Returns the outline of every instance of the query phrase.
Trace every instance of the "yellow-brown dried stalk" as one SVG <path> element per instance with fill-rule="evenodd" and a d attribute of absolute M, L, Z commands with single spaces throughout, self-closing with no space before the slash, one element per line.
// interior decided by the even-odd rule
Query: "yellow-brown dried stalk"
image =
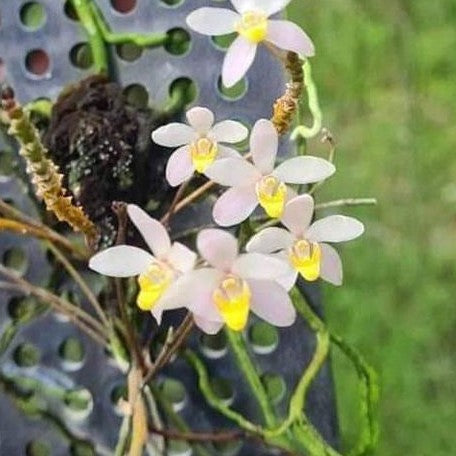
<path fill-rule="evenodd" d="M 95 226 L 80 207 L 73 204 L 72 198 L 62 184 L 63 177 L 58 168 L 48 157 L 48 152 L 42 142 L 38 131 L 31 121 L 29 115 L 14 98 L 14 92 L 10 89 L 3 89 L 2 94 L 2 118 L 9 126 L 8 133 L 16 139 L 20 145 L 20 154 L 25 158 L 27 165 L 27 172 L 30 176 L 38 197 L 43 200 L 48 210 L 54 213 L 58 220 L 66 222 L 76 231 L 82 232 L 86 237 L 89 244 L 93 242 L 97 235 L 97 230 Z"/>
<path fill-rule="evenodd" d="M 288 52 L 284 63 L 286 68 L 290 75 L 291 80 L 287 84 L 285 93 L 281 97 L 277 99 L 273 106 L 273 115 L 271 120 L 280 136 L 287 133 L 291 126 L 294 116 L 297 111 L 300 98 L 304 89 L 304 77 L 302 64 L 303 63 L 297 54 L 293 52 Z"/>

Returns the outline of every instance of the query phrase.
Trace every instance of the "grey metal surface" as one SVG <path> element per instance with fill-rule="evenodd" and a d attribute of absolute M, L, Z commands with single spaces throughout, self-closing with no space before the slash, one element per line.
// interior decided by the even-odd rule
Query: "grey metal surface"
<path fill-rule="evenodd" d="M 78 385 L 89 390 L 93 399 L 93 409 L 87 416 L 73 417 L 55 403 L 51 411 L 67 420 L 68 427 L 75 436 L 93 441 L 99 454 L 111 454 L 120 422 L 120 418 L 111 400 L 112 389 L 123 382 L 122 376 L 103 351 L 67 322 L 46 314 L 35 322 L 23 327 L 11 346 L 0 360 L 0 370 L 6 373 L 17 372 L 32 376 L 37 375 L 70 388 Z M 122 85 L 141 84 L 148 91 L 150 103 L 159 107 L 165 102 L 171 82 L 181 77 L 190 77 L 198 86 L 198 97 L 194 104 L 206 105 L 214 111 L 219 119 L 236 118 L 252 125 L 258 118 L 270 116 L 272 103 L 284 87 L 281 67 L 262 49 L 247 78 L 247 90 L 239 100 L 229 100 L 219 92 L 218 83 L 224 51 L 216 46 L 210 38 L 191 32 L 191 46 L 189 52 L 182 56 L 171 55 L 162 48 L 146 49 L 138 60 L 128 63 L 119 57 L 114 47 L 109 47 L 115 73 Z M 3 0 L 0 4 L 0 56 L 5 62 L 9 81 L 13 84 L 19 99 L 24 103 L 42 97 L 54 99 L 65 85 L 90 74 L 90 69 L 82 70 L 73 66 L 68 55 L 75 44 L 87 41 L 79 23 L 64 15 L 64 2 L 59 0 L 38 0 L 46 9 L 46 20 L 42 28 L 32 31 L 22 25 L 18 12 L 25 1 Z M 185 0 L 172 8 L 160 0 L 138 0 L 135 10 L 128 14 L 120 14 L 112 9 L 110 0 L 100 0 L 99 4 L 112 30 L 120 32 L 133 31 L 149 33 L 153 31 L 167 31 L 175 27 L 185 27 L 185 16 L 197 6 L 227 6 L 229 1 L 199 0 Z M 288 393 L 277 406 L 284 413 L 289 394 L 313 353 L 314 337 L 303 322 L 298 322 L 290 329 L 279 330 L 279 345 L 268 354 L 253 353 L 261 371 L 277 373 L 285 379 Z M 25 418 L 19 414 L 8 398 L 0 394 L 0 456 L 18 456 L 26 454 L 26 445 L 34 439 L 47 441 L 54 455 L 70 455 L 68 443 L 46 422 Z M 181 381 L 186 391 L 184 403 L 176 408 L 194 429 L 224 428 L 231 424 L 207 406 L 198 390 L 194 373 L 180 358 L 163 371 L 160 381 L 171 378 Z M 195 334 L 189 343 L 200 353 L 210 370 L 211 376 L 228 379 L 234 387 L 233 407 L 259 421 L 254 402 L 229 353 L 207 356 L 200 343 L 201 334 Z M 334 444 L 337 439 L 337 427 L 330 369 L 327 364 L 314 383 L 308 399 L 308 412 L 325 437 Z M 0 259 L 11 245 L 22 247 L 30 260 L 26 277 L 35 283 L 45 283 L 50 271 L 46 257 L 36 240 L 0 233 Z M 76 366 L 64 364 L 58 354 L 58 348 L 62 341 L 71 334 L 81 340 L 85 351 L 83 362 Z M 18 181 L 0 176 L 0 197 L 11 199 L 28 212 L 33 213 L 33 204 L 26 196 Z M 40 364 L 30 368 L 17 367 L 12 356 L 15 348 L 24 341 L 35 344 L 41 351 Z M 44 49 L 51 59 L 50 71 L 42 77 L 33 76 L 27 71 L 24 61 L 30 49 Z M 10 321 L 6 306 L 12 295 L 0 291 L 0 329 Z M 251 443 L 246 443 L 237 454 L 246 456 L 271 454 Z M 304 286 L 315 309 L 322 310 L 318 288 Z M 200 209 L 199 214 L 188 213 L 180 222 L 190 227 L 196 216 L 201 220 L 209 218 L 206 211 Z M 217 448 L 213 454 L 228 454 Z"/>

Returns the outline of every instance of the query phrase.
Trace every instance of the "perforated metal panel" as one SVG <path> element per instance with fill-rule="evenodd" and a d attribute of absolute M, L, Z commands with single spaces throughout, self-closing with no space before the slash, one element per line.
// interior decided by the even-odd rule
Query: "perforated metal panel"
<path fill-rule="evenodd" d="M 124 378 L 103 351 L 67 322 L 48 313 L 32 323 L 23 326 L 11 345 L 0 359 L 0 371 L 5 375 L 25 375 L 38 378 L 50 385 L 60 385 L 63 389 L 86 388 L 93 401 L 86 412 L 72 413 L 57 400 L 50 399 L 50 410 L 55 416 L 63 418 L 72 436 L 93 442 L 98 454 L 112 454 L 121 419 L 111 399 L 113 391 L 124 382 Z M 245 93 L 235 100 L 222 95 L 218 84 L 224 51 L 209 38 L 191 32 L 190 50 L 183 56 L 172 55 L 162 48 L 146 49 L 136 61 L 128 62 L 119 57 L 115 46 L 109 47 L 114 74 L 125 87 L 137 83 L 147 90 L 150 105 L 159 107 L 165 103 L 172 82 L 182 77 L 189 78 L 197 84 L 198 96 L 194 103 L 211 107 L 218 119 L 235 118 L 251 125 L 260 117 L 270 117 L 272 101 L 283 91 L 283 76 L 279 65 L 262 49 L 247 78 Z M 14 87 L 21 102 L 25 103 L 42 97 L 54 99 L 65 85 L 90 74 L 90 69 L 83 70 L 73 65 L 70 55 L 76 45 L 86 42 L 87 38 L 79 23 L 65 14 L 63 0 L 39 0 L 47 15 L 41 27 L 31 30 L 21 22 L 20 11 L 26 1 L 2 0 L 0 7 L 0 57 L 6 64 L 8 79 Z M 286 385 L 283 396 L 277 400 L 277 408 L 284 413 L 290 392 L 313 353 L 314 337 L 301 320 L 290 329 L 278 330 L 276 343 L 250 347 L 261 371 L 281 377 Z M 199 6 L 225 6 L 227 1 L 203 0 L 185 0 L 172 7 L 160 0 L 138 0 L 135 8 L 128 14 L 117 13 L 109 0 L 101 0 L 97 2 L 112 30 L 119 32 L 159 32 L 185 26 L 185 16 Z M 26 418 L 19 413 L 9 398 L 0 393 L 0 455 L 27 455 L 27 446 L 33 440 L 46 442 L 53 455 L 71 455 L 71 444 L 46 421 Z M 164 370 L 158 381 L 162 384 L 168 379 L 179 381 L 172 386 L 180 393 L 173 397 L 176 409 L 193 429 L 216 429 L 229 427 L 230 423 L 207 406 L 198 390 L 195 373 L 179 358 Z M 224 390 L 233 407 L 255 420 L 260 420 L 250 393 L 223 342 L 212 348 L 200 340 L 202 335 L 196 332 L 189 344 L 200 354 L 210 370 L 211 377 L 228 381 L 230 388 Z M 330 442 L 336 443 L 337 430 L 330 372 L 326 364 L 312 387 L 308 400 L 308 411 L 313 421 Z M 0 259 L 12 247 L 23 249 L 27 262 L 26 277 L 34 283 L 45 284 L 50 274 L 50 265 L 38 243 L 32 239 L 0 233 Z M 27 213 L 34 213 L 33 203 L 25 194 L 26 187 L 13 178 L 0 176 L 0 197 L 10 199 Z M 208 204 L 189 210 L 174 219 L 179 231 L 191 228 L 195 221 L 211 223 Z M 84 359 L 78 363 L 64 362 L 59 354 L 59 346 L 69 337 L 77 337 L 84 346 Z M 22 343 L 33 344 L 40 352 L 39 362 L 34 366 L 21 368 L 14 359 L 14 354 Z M 49 70 L 40 76 L 34 75 L 27 69 L 27 57 L 32 50 L 44 51 L 49 58 Z M 216 448 L 214 454 L 264 455 L 270 452 L 246 442 L 241 448 Z M 14 293 L 0 291 L 0 330 L 12 320 L 7 308 Z M 320 311 L 320 298 L 317 287 L 305 285 L 304 289 L 314 307 Z M 253 317 L 245 336 L 249 339 L 257 320 Z M 179 449 L 168 454 L 185 454 L 186 448 Z M 281 152 L 286 152 L 284 141 Z"/>

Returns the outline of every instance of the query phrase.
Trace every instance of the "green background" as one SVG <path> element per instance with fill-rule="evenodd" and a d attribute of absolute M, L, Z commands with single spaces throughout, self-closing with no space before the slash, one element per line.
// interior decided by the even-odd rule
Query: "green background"
<path fill-rule="evenodd" d="M 456 454 L 456 380 L 455 376 L 456 320 L 456 2 L 452 0 L 328 0 L 319 2 L 294 0 L 289 11 L 289 18 L 299 22 L 316 43 L 317 55 L 312 60 L 315 80 L 319 89 L 325 125 L 332 131 L 338 144 L 336 164 L 339 171 L 317 196 L 318 200 L 371 196 L 378 197 L 379 205 L 374 207 L 343 209 L 343 213 L 358 217 L 366 223 L 366 236 L 341 248 L 345 269 L 345 284 L 342 288 L 324 287 L 329 325 L 358 347 L 379 373 L 381 386 L 380 418 L 381 431 L 378 455 L 390 456 L 401 455 L 434 456 Z M 337 383 L 339 412 L 346 446 L 353 441 L 357 430 L 356 379 L 350 367 L 335 355 L 334 364 Z M 310 143 L 311 153 L 325 154 L 325 148 L 315 140 Z"/>

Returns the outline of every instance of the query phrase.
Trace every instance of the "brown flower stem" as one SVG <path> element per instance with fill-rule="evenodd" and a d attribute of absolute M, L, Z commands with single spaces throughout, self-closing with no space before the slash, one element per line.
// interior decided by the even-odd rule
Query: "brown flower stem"
<path fill-rule="evenodd" d="M 158 372 L 162 368 L 167 364 L 172 357 L 179 349 L 182 345 L 194 326 L 194 321 L 191 313 L 187 313 L 186 316 L 172 337 L 173 338 L 167 338 L 163 347 L 154 363 L 143 378 L 143 386 L 147 384 Z"/>
<path fill-rule="evenodd" d="M 4 276 L 15 285 L 19 288 L 27 295 L 29 294 L 48 303 L 54 310 L 67 316 L 76 325 L 90 337 L 102 345 L 107 347 L 107 339 L 104 328 L 100 325 L 101 324 L 86 312 L 62 298 L 42 288 L 36 286 L 18 276 L 12 271 L 0 264 L 0 274 Z"/>
<path fill-rule="evenodd" d="M 69 274 L 78 285 L 85 296 L 94 309 L 100 319 L 107 328 L 110 326 L 110 323 L 100 304 L 98 300 L 92 291 L 79 273 L 68 260 L 58 248 L 54 246 L 51 242 L 47 242 L 47 246 L 52 253 L 55 257 L 63 266 Z"/>
<path fill-rule="evenodd" d="M 210 433 L 196 432 L 183 432 L 167 429 L 158 429 L 149 425 L 149 431 L 154 434 L 160 435 L 171 440 L 178 440 L 190 442 L 213 442 L 217 443 L 243 439 L 246 438 L 246 433 L 240 430 L 228 431 L 222 431 Z"/>
<path fill-rule="evenodd" d="M 327 209 L 330 208 L 348 206 L 376 205 L 378 202 L 376 198 L 349 198 L 345 199 L 341 199 L 327 202 L 318 204 L 315 206 L 315 210 Z"/>
<path fill-rule="evenodd" d="M 11 229 L 12 231 L 23 232 L 22 230 L 26 229 L 25 233 L 42 239 L 46 239 L 54 243 L 59 245 L 66 250 L 70 252 L 77 258 L 83 260 L 87 260 L 89 257 L 89 253 L 87 249 L 75 245 L 63 236 L 42 223 L 32 218 L 0 199 L 0 214 L 15 221 L 20 222 L 23 226 L 12 223 L 9 223 L 10 227 L 5 229 Z"/>
<path fill-rule="evenodd" d="M 179 202 L 182 198 L 189 184 L 191 179 L 189 179 L 182 184 L 181 184 L 178 190 L 175 195 L 173 200 L 166 214 L 161 218 L 160 222 L 165 226 L 169 225 L 172 215 L 174 215 L 176 207 Z"/>
<path fill-rule="evenodd" d="M 215 182 L 211 181 L 209 181 L 199 187 L 191 193 L 176 204 L 174 208 L 174 214 L 178 212 L 193 202 L 209 190 L 215 185 Z"/>

